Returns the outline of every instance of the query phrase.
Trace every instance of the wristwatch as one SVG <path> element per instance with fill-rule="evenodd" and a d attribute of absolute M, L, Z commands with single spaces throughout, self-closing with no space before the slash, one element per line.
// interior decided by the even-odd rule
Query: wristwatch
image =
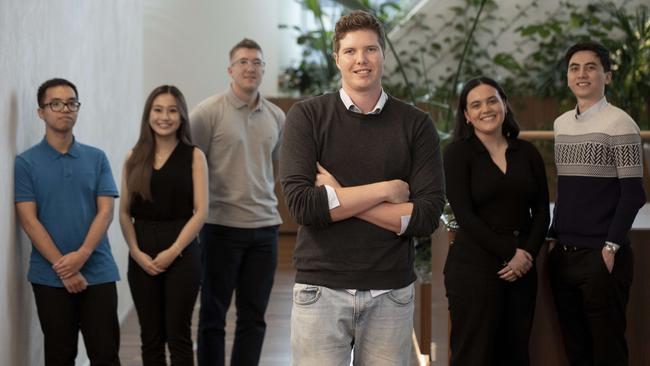
<path fill-rule="evenodd" d="M 614 243 L 608 242 L 606 242 L 605 247 L 605 248 L 608 252 L 612 254 L 616 254 L 620 247 L 620 245 Z"/>

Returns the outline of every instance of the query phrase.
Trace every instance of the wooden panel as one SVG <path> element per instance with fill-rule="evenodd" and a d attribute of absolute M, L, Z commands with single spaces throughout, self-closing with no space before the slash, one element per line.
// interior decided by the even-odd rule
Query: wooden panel
<path fill-rule="evenodd" d="M 448 364 L 449 334 L 449 320 L 448 305 L 444 283 L 443 270 L 449 247 L 449 240 L 447 232 L 443 225 L 441 225 L 432 236 L 432 246 L 431 250 L 432 254 L 431 301 L 431 347 L 432 366 L 442 366 Z M 428 349 L 422 352 L 427 353 Z"/>
<path fill-rule="evenodd" d="M 650 365 L 650 339 L 649 335 L 650 323 L 650 250 L 650 231 L 642 230 L 644 231 L 633 231 L 630 236 L 635 257 L 634 264 L 634 279 L 630 294 L 630 300 L 627 311 L 628 318 L 627 327 L 627 336 L 630 354 L 630 365 L 644 365 L 645 366 Z"/>
<path fill-rule="evenodd" d="M 650 339 L 647 335 L 650 328 L 650 318 L 647 313 L 650 308 L 650 287 L 647 280 L 650 276 L 650 248 L 647 244 L 650 240 L 650 231 L 633 231 L 630 236 L 635 256 L 634 270 L 635 268 L 634 278 L 627 310 L 627 337 L 630 354 L 630 366 L 645 366 L 650 365 Z M 565 359 L 563 345 L 561 339 L 561 334 L 548 279 L 548 273 L 546 263 L 546 247 L 543 247 L 537 260 L 539 279 L 539 284 L 536 313 L 531 338 L 531 366 L 553 365 L 562 366 L 569 365 Z"/>

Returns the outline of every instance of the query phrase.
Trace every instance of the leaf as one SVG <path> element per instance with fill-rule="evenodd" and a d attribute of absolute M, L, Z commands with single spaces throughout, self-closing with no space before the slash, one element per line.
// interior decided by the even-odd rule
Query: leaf
<path fill-rule="evenodd" d="M 337 3 L 344 6 L 345 8 L 353 10 L 359 10 L 372 11 L 372 10 L 369 5 L 357 0 L 335 0 L 333 1 Z"/>
<path fill-rule="evenodd" d="M 543 38 L 547 38 L 550 34 L 551 32 L 546 28 L 541 28 L 539 31 L 540 36 Z"/>
<path fill-rule="evenodd" d="M 320 18 L 322 15 L 322 11 L 321 9 L 319 0 L 303 0 L 303 4 L 311 11 L 316 18 Z"/>
<path fill-rule="evenodd" d="M 515 71 L 521 71 L 522 68 L 517 61 L 511 54 L 505 53 L 499 53 L 494 56 L 493 61 L 496 64 L 508 70 Z"/>
<path fill-rule="evenodd" d="M 577 14 L 573 13 L 574 14 L 571 14 L 568 24 L 570 27 L 574 28 L 578 28 L 581 26 L 582 22 L 582 20 Z"/>
<path fill-rule="evenodd" d="M 400 5 L 398 3 L 394 2 L 387 2 L 380 5 L 380 11 L 384 13 L 386 8 L 391 8 L 397 11 L 398 11 L 402 10 Z"/>
<path fill-rule="evenodd" d="M 519 28 L 519 32 L 520 32 L 522 36 L 530 36 L 540 32 L 540 30 L 544 27 L 537 25 L 530 25 L 528 26 L 523 26 Z"/>

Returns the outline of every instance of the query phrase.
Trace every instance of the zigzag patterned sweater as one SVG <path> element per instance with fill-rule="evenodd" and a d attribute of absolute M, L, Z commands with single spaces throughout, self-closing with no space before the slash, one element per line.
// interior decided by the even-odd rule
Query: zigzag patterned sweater
<path fill-rule="evenodd" d="M 642 183 L 643 174 L 641 141 L 638 126 L 630 116 L 620 109 L 609 104 L 604 98 L 579 116 L 576 110 L 568 111 L 556 119 L 554 124 L 555 142 L 555 161 L 558 173 L 555 209 L 549 235 L 563 243 L 580 247 L 602 248 L 606 241 L 622 245 L 629 244 L 627 236 L 636 215 L 645 202 L 645 195 Z"/>

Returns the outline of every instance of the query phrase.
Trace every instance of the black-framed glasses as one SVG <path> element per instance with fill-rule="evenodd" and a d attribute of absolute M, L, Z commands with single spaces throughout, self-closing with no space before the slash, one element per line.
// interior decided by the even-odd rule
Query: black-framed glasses
<path fill-rule="evenodd" d="M 74 112 L 78 111 L 80 107 L 81 103 L 77 101 L 71 101 L 65 102 L 58 100 L 51 101 L 53 102 L 43 104 L 40 108 L 46 108 L 44 107 L 49 106 L 52 111 L 59 112 L 63 111 L 64 107 L 67 107 L 69 111 Z"/>
<path fill-rule="evenodd" d="M 250 60 L 246 58 L 241 58 L 231 63 L 231 66 L 235 66 L 244 67 L 252 66 L 257 69 L 261 68 L 265 66 L 265 62 L 262 60 L 257 58 L 252 60 Z"/>

